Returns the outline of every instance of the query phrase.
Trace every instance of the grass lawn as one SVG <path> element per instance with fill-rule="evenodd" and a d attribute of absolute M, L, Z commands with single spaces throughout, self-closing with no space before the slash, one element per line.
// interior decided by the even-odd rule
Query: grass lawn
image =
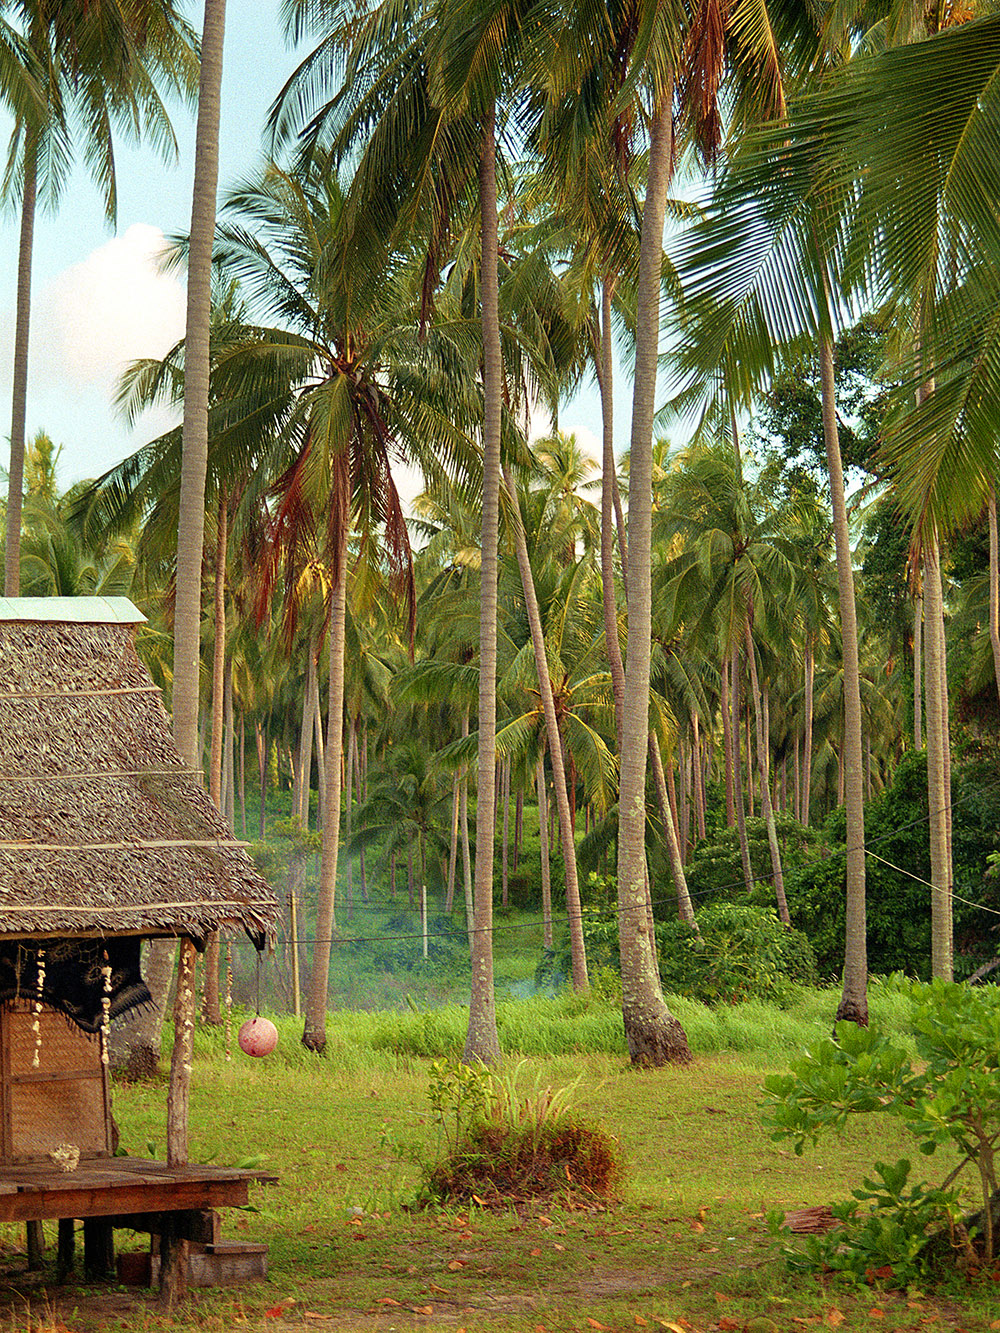
<path fill-rule="evenodd" d="M 739 1011 L 685 1013 L 698 1054 L 689 1068 L 636 1072 L 620 1051 L 553 1051 L 525 1056 L 524 1079 L 560 1086 L 579 1080 L 575 1103 L 618 1135 L 629 1167 L 623 1200 L 614 1207 L 514 1211 L 411 1211 L 420 1157 L 433 1154 L 438 1141 L 427 1098 L 429 1058 L 407 1051 L 406 1020 L 417 1030 L 426 1015 L 379 1016 L 334 1015 L 328 1056 L 319 1060 L 302 1052 L 292 1020 L 280 1020 L 282 1042 L 274 1056 L 254 1063 L 238 1053 L 227 1064 L 219 1035 L 199 1032 L 192 1102 L 191 1158 L 231 1165 L 260 1164 L 281 1177 L 279 1186 L 256 1189 L 251 1211 L 229 1210 L 223 1234 L 270 1244 L 270 1278 L 265 1284 L 197 1293 L 167 1321 L 149 1291 L 52 1286 L 51 1275 L 29 1279 L 24 1270 L 22 1231 L 5 1228 L 1 1329 L 80 1333 L 93 1329 L 290 1330 L 509 1330 L 514 1333 L 644 1329 L 768 1332 L 805 1329 L 1000 1329 L 1000 1284 L 986 1278 L 923 1291 L 895 1290 L 787 1274 L 766 1231 L 765 1212 L 842 1200 L 876 1159 L 892 1161 L 913 1149 L 877 1116 L 857 1119 L 845 1141 L 829 1141 L 798 1159 L 788 1147 L 770 1142 L 757 1117 L 761 1080 L 807 1032 L 829 1028 L 830 994 L 808 998 L 798 1013 L 741 1019 Z M 113 1101 L 125 1148 L 139 1155 L 164 1149 L 165 1086 L 116 1087 Z M 527 1019 L 507 1023 L 509 1033 L 540 1031 L 542 1002 L 525 1002 Z M 141 1248 L 141 1238 L 117 1233 L 122 1248 Z"/>

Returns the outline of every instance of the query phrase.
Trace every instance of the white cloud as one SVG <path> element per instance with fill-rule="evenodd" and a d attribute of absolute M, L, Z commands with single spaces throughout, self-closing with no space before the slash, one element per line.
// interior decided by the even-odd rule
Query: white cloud
<path fill-rule="evenodd" d="M 160 273 L 157 261 L 166 244 L 162 230 L 147 224 L 137 224 L 90 253 L 85 260 L 62 271 L 40 292 L 33 308 L 31 380 L 36 384 L 47 382 L 78 388 L 97 386 L 111 396 L 116 380 L 128 362 L 141 357 L 161 357 L 184 335 L 185 291 L 177 276 Z"/>

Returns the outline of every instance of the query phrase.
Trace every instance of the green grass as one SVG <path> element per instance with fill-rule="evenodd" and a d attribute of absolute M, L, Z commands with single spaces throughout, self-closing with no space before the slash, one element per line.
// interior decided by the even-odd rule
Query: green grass
<path fill-rule="evenodd" d="M 255 1190 L 252 1211 L 229 1210 L 223 1234 L 269 1243 L 270 1280 L 241 1290 L 197 1293 L 169 1324 L 179 1330 L 317 1329 L 491 1333 L 588 1333 L 597 1325 L 617 1332 L 668 1325 L 710 1333 L 770 1318 L 758 1333 L 826 1327 L 843 1315 L 845 1328 L 986 1330 L 1000 1317 L 999 1285 L 990 1281 L 894 1294 L 786 1274 L 765 1231 L 764 1213 L 843 1199 L 877 1157 L 892 1160 L 912 1147 L 876 1115 L 856 1120 L 843 1141 L 832 1139 L 801 1157 L 769 1139 L 758 1121 L 761 1082 L 796 1047 L 829 1030 L 837 995 L 831 991 L 800 995 L 785 1011 L 750 1005 L 711 1011 L 677 1002 L 697 1056 L 690 1067 L 636 1072 L 616 1045 L 614 1008 L 569 996 L 501 1005 L 501 1032 L 512 1058 L 526 1050 L 524 1078 L 563 1087 L 579 1080 L 575 1103 L 618 1135 L 628 1170 L 622 1203 L 610 1211 L 411 1212 L 420 1158 L 436 1153 L 438 1140 L 428 1100 L 428 1055 L 453 1043 L 464 1022 L 460 1005 L 435 1013 L 331 1014 L 325 1058 L 304 1052 L 295 1021 L 279 1017 L 280 1048 L 266 1061 L 224 1057 L 224 1034 L 198 1029 L 191 1112 L 191 1159 L 231 1165 L 256 1164 L 280 1176 L 280 1185 Z M 26 1329 L 30 1301 L 34 1326 L 49 1333 L 159 1329 L 165 1325 L 149 1293 L 32 1289 L 15 1257 L 3 1279 L 10 1312 L 0 1329 Z M 166 1090 L 160 1085 L 115 1088 L 114 1107 L 126 1149 L 163 1152 Z M 873 1021 L 905 1032 L 905 1004 L 897 988 L 873 986 Z M 429 1034 L 427 1056 L 405 1048 L 420 1031 Z M 10 1227 L 1 1236 L 8 1249 L 24 1239 Z"/>

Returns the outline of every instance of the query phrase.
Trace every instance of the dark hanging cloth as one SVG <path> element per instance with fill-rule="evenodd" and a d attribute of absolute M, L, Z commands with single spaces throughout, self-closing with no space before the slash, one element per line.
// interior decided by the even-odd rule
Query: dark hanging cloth
<path fill-rule="evenodd" d="M 140 940 L 136 936 L 104 940 L 50 939 L 38 941 L 0 941 L 0 1002 L 16 1000 L 32 1002 L 38 999 L 39 952 L 44 950 L 44 974 L 41 997 L 43 1003 L 61 1012 L 87 1033 L 94 1034 L 101 1029 L 105 991 L 104 966 L 111 966 L 110 1015 L 112 1019 L 151 1001 L 151 995 L 140 973 Z"/>

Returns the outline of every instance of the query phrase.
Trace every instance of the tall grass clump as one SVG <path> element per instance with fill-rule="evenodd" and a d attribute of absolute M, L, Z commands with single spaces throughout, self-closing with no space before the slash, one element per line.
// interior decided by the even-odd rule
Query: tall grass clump
<path fill-rule="evenodd" d="M 475 1204 L 496 1209 L 557 1200 L 568 1206 L 604 1205 L 615 1198 L 624 1173 L 618 1141 L 608 1130 L 583 1117 L 572 1104 L 576 1083 L 559 1089 L 543 1083 L 539 1074 L 531 1087 L 522 1086 L 523 1064 L 508 1074 L 438 1060 L 431 1067 L 430 1099 L 435 1120 L 442 1132 L 442 1151 L 437 1160 L 424 1166 L 419 1201 L 425 1203 Z"/>

